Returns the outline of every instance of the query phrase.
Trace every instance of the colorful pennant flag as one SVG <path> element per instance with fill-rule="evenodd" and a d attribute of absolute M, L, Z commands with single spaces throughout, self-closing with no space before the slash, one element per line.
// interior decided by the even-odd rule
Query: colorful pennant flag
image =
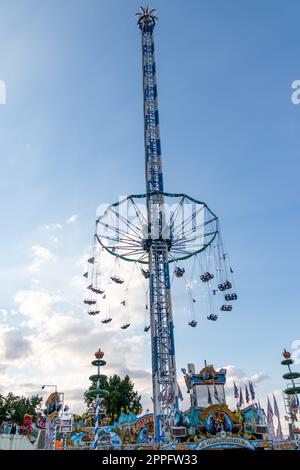
<path fill-rule="evenodd" d="M 259 424 L 263 425 L 264 423 L 265 425 L 265 421 L 263 412 L 261 408 L 260 401 L 258 401 L 258 410 L 259 420 Z"/>
<path fill-rule="evenodd" d="M 271 437 L 274 437 L 274 428 L 273 417 L 274 415 L 271 404 L 268 396 L 267 414 L 268 433 Z"/>
<path fill-rule="evenodd" d="M 238 406 L 239 404 L 239 408 L 240 406 L 241 408 L 244 403 L 244 401 L 241 386 L 240 388 L 239 401 Z"/>
<path fill-rule="evenodd" d="M 251 399 L 254 400 L 255 400 L 255 393 L 252 381 L 249 381 L 249 390 L 251 395 Z"/>
<path fill-rule="evenodd" d="M 250 397 L 248 389 L 246 383 L 245 386 L 245 396 L 247 404 L 250 402 Z"/>
<path fill-rule="evenodd" d="M 279 439 L 283 439 L 282 427 L 281 426 L 280 415 L 278 405 L 275 396 L 273 392 L 274 411 L 275 416 L 277 417 L 278 423 L 276 434 L 276 438 Z"/>
<path fill-rule="evenodd" d="M 177 381 L 177 385 L 178 397 L 180 401 L 183 401 L 183 397 L 181 389 L 178 382 Z"/>
<path fill-rule="evenodd" d="M 207 386 L 208 392 L 208 404 L 211 405 L 212 405 L 212 399 L 211 394 L 209 388 L 209 386 Z"/>
<path fill-rule="evenodd" d="M 238 389 L 235 383 L 236 382 L 233 382 L 234 390 L 234 398 L 238 399 L 239 398 L 239 394 Z"/>
<path fill-rule="evenodd" d="M 219 398 L 217 390 L 216 385 L 214 385 L 214 398 L 217 399 L 215 400 L 219 402 L 220 401 Z"/>

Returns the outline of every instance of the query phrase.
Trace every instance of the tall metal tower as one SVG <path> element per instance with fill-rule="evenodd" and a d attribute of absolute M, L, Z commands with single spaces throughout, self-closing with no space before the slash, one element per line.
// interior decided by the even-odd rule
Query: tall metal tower
<path fill-rule="evenodd" d="M 88 288 L 90 293 L 101 295 L 104 291 L 99 280 L 95 248 L 98 243 L 110 254 L 128 262 L 139 263 L 142 267 L 141 272 L 149 281 L 150 324 L 151 331 L 153 396 L 156 440 L 160 442 L 163 434 L 171 429 L 173 412 L 178 408 L 178 388 L 176 374 L 174 335 L 170 283 L 169 264 L 174 263 L 176 267 L 174 273 L 179 276 L 185 272 L 179 268 L 178 263 L 202 252 L 213 245 L 219 235 L 218 218 L 205 203 L 182 193 L 178 194 L 164 192 L 161 153 L 153 31 L 157 20 L 153 10 L 145 7 L 138 14 L 138 25 L 141 31 L 143 70 L 144 117 L 145 163 L 146 189 L 145 194 L 134 194 L 110 205 L 96 220 L 95 241 L 93 256 L 88 260 L 92 265 L 91 274 Z M 118 284 L 125 281 L 113 275 L 110 279 Z M 97 299 L 84 300 L 87 305 L 96 305 Z M 98 309 L 89 312 L 90 316 L 99 313 Z M 228 284 L 220 284 L 223 290 L 228 288 Z M 113 319 L 103 320 L 104 325 Z M 131 324 L 125 324 L 126 329 Z M 83 275 L 88 277 L 88 272 Z"/>
<path fill-rule="evenodd" d="M 178 402 L 174 339 L 174 331 L 170 287 L 169 264 L 170 233 L 166 224 L 164 200 L 163 174 L 162 170 L 161 151 L 156 75 L 156 67 L 154 53 L 154 43 L 153 32 L 157 18 L 154 14 L 155 10 L 143 7 L 138 14 L 138 25 L 141 31 L 142 43 L 143 86 L 144 100 L 144 129 L 145 151 L 145 167 L 147 202 L 148 234 L 145 245 L 149 258 L 149 270 L 150 274 L 149 283 L 152 356 L 152 373 L 154 412 L 156 419 L 156 435 L 159 440 L 161 418 L 169 418 Z"/>

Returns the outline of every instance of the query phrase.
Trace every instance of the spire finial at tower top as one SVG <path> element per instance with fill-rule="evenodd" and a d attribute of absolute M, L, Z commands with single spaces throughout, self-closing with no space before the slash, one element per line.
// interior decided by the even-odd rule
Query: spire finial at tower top
<path fill-rule="evenodd" d="M 289 352 L 285 349 L 284 350 L 282 354 L 285 359 L 289 359 L 291 357 L 291 353 Z"/>
<path fill-rule="evenodd" d="M 95 357 L 98 359 L 102 359 L 104 355 L 104 353 L 99 347 L 98 351 L 95 352 Z"/>
<path fill-rule="evenodd" d="M 138 16 L 138 21 L 137 23 L 141 30 L 143 30 L 149 28 L 149 27 L 153 29 L 157 20 L 158 20 L 157 16 L 153 15 L 156 10 L 157 9 L 150 9 L 149 6 L 144 7 L 140 6 L 140 11 L 135 15 Z"/>

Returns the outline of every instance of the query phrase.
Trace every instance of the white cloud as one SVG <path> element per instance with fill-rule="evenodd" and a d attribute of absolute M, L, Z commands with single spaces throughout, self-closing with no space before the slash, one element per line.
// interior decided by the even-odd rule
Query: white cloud
<path fill-rule="evenodd" d="M 227 372 L 226 388 L 227 394 L 229 398 L 230 403 L 235 405 L 235 401 L 233 399 L 233 383 L 237 384 L 237 387 L 242 389 L 243 395 L 245 392 L 245 385 L 249 386 L 248 385 L 249 381 L 251 381 L 254 387 L 255 391 L 264 384 L 265 381 L 269 379 L 269 377 L 264 371 L 260 371 L 252 375 L 248 375 L 240 368 L 236 366 L 232 365 L 223 366 Z"/>
<path fill-rule="evenodd" d="M 24 360 L 24 358 L 30 354 L 31 350 L 31 344 L 29 340 L 25 338 L 21 331 L 14 328 L 7 332 L 6 331 L 4 342 L 5 340 L 5 351 L 6 359 L 9 360 L 20 359 Z"/>
<path fill-rule="evenodd" d="M 0 317 L 4 318 L 3 319 L 7 317 L 8 315 L 8 311 L 5 309 L 1 308 L 0 311 Z"/>
<path fill-rule="evenodd" d="M 33 392 L 38 393 L 41 383 L 57 383 L 60 390 L 65 392 L 66 401 L 75 413 L 84 411 L 83 392 L 89 385 L 89 376 L 94 372 L 91 362 L 94 358 L 94 353 L 100 346 L 105 352 L 105 358 L 108 364 L 102 372 L 108 375 L 117 374 L 124 375 L 128 373 L 134 382 L 136 388 L 142 395 L 144 407 L 151 407 L 151 398 L 150 336 L 143 334 L 142 329 L 136 330 L 134 322 L 131 329 L 124 331 L 119 328 L 124 318 L 120 317 L 114 320 L 115 324 L 112 329 L 100 323 L 99 318 L 88 316 L 83 305 L 80 306 L 81 312 L 73 309 L 71 299 L 64 300 L 64 304 L 59 304 L 63 300 L 59 294 L 40 289 L 20 290 L 15 296 L 15 301 L 18 307 L 19 315 L 24 316 L 26 321 L 23 326 L 30 329 L 26 336 L 21 338 L 25 354 L 20 368 L 13 357 L 14 341 L 18 339 L 10 332 L 9 341 L 11 363 L 8 369 L 6 364 L 6 375 L 1 374 L 1 390 L 6 393 L 12 389 L 14 383 L 18 382 L 18 387 L 13 389 L 19 393 L 29 393 L 28 388 L 23 387 L 22 383 L 31 383 Z M 77 289 L 81 281 L 81 277 L 74 277 L 70 282 Z M 140 309 L 135 307 L 131 315 L 140 316 Z M 6 333 L 11 330 L 6 328 L 3 332 L 3 339 Z M 120 310 L 119 301 L 116 308 Z M 119 286 L 115 286 L 116 293 Z M 140 353 L 145 350 L 145 354 Z"/>
<path fill-rule="evenodd" d="M 51 241 L 55 244 L 58 244 L 59 242 L 59 238 L 57 237 L 52 237 Z"/>
<path fill-rule="evenodd" d="M 104 350 L 107 363 L 102 372 L 107 375 L 128 373 L 142 397 L 144 408 L 152 408 L 151 357 L 150 334 L 144 334 L 143 329 L 147 283 L 141 276 L 139 267 L 129 263 L 116 263 L 114 257 L 104 255 L 94 266 L 86 262 L 90 255 L 83 256 L 76 264 L 75 258 L 67 259 L 69 265 L 61 264 L 60 271 L 59 284 L 55 285 L 55 280 L 41 276 L 40 285 L 30 284 L 33 288 L 19 290 L 14 297 L 17 307 L 14 312 L 21 318 L 13 317 L 13 325 L 17 319 L 22 329 L 22 344 L 26 354 L 21 363 L 13 358 L 14 339 L 10 327 L 2 330 L 3 341 L 8 337 L 10 350 L 10 361 L 3 364 L 0 357 L 0 379 L 1 389 L 6 392 L 13 390 L 17 393 L 30 393 L 24 385 L 30 383 L 37 394 L 42 383 L 55 383 L 65 394 L 66 401 L 74 412 L 84 411 L 82 393 L 89 385 L 89 377 L 94 371 L 91 362 L 94 358 L 94 352 L 100 347 Z M 101 270 L 101 285 L 108 296 L 104 300 L 100 294 L 97 299 L 101 313 L 94 317 L 87 315 L 88 308 L 83 303 L 83 294 L 77 292 L 90 283 L 92 269 Z M 257 387 L 261 387 L 267 376 L 261 371 L 249 377 L 238 367 L 229 364 L 228 369 L 227 395 L 230 406 L 233 380 L 238 384 L 244 384 L 248 377 Z M 46 263 L 53 259 L 52 253 L 45 248 L 35 244 L 37 257 Z M 189 406 L 189 397 L 185 392 L 184 381 L 178 366 L 178 379 L 186 401 L 181 405 L 184 410 Z M 124 284 L 116 285 L 109 277 L 114 274 L 118 275 L 124 279 Z M 100 321 L 110 314 L 113 320 L 109 325 L 103 325 Z M 127 330 L 121 330 L 120 326 L 127 321 L 131 322 L 131 327 Z M 89 270 L 89 279 L 82 278 L 82 273 Z M 126 308 L 119 303 L 126 298 Z M 57 286 L 62 289 L 63 294 L 58 293 Z M 46 280 L 46 289 L 41 288 Z M 5 367 L 3 375 L 1 367 Z M 92 294 L 85 290 L 86 295 Z"/>
<path fill-rule="evenodd" d="M 35 290 L 21 290 L 15 295 L 14 299 L 18 306 L 19 313 L 23 315 L 27 318 L 26 326 L 33 328 L 41 328 L 45 327 L 45 322 L 47 322 L 52 312 L 52 308 L 54 305 L 62 300 L 61 296 L 56 294 L 51 294 L 45 290 Z"/>
<path fill-rule="evenodd" d="M 73 214 L 73 215 L 69 217 L 66 221 L 67 224 L 72 224 L 76 222 L 78 218 L 78 215 L 77 214 Z"/>
<path fill-rule="evenodd" d="M 77 276 L 73 276 L 70 282 L 70 285 L 75 288 L 83 291 L 86 285 L 86 282 L 83 277 Z"/>
<path fill-rule="evenodd" d="M 36 272 L 40 271 L 42 264 L 46 263 L 55 259 L 55 257 L 50 250 L 40 245 L 34 245 L 30 248 L 33 254 L 33 258 L 34 258 L 32 263 L 29 267 L 29 270 L 32 271 Z"/>

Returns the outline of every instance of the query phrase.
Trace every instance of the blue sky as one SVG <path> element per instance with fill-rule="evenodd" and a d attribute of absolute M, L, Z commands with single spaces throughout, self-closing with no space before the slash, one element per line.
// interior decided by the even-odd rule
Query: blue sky
<path fill-rule="evenodd" d="M 281 350 L 300 339 L 298 305 L 299 225 L 299 151 L 300 107 L 291 103 L 291 83 L 299 77 L 299 3 L 273 0 L 230 1 L 157 1 L 150 6 L 157 8 L 159 20 L 155 33 L 165 190 L 183 192 L 205 201 L 220 218 L 223 236 L 235 269 L 235 279 L 240 298 L 238 308 L 225 322 L 203 323 L 197 332 L 179 328 L 176 334 L 178 368 L 193 360 L 199 368 L 205 358 L 217 366 L 233 365 L 250 378 L 261 371 L 269 377 L 260 382 L 260 396 L 282 388 Z M 79 282 L 82 271 L 79 261 L 86 253 L 92 238 L 96 208 L 100 202 L 114 202 L 121 195 L 144 191 L 144 167 L 140 39 L 134 16 L 140 5 L 138 1 L 105 0 L 74 1 L 2 0 L 0 4 L 1 30 L 0 78 L 7 84 L 7 105 L 0 105 L 0 204 L 2 227 L 0 236 L 2 333 L 12 339 L 11 330 L 23 345 L 27 365 L 22 374 L 18 366 L 21 357 L 4 360 L 2 384 L 8 388 L 17 381 L 31 391 L 47 378 L 47 360 L 40 358 L 40 368 L 33 369 L 34 343 L 42 346 L 46 333 L 41 327 L 26 324 L 26 319 L 38 318 L 37 303 L 46 317 L 53 315 L 52 307 L 57 303 L 48 352 L 50 361 L 54 350 L 62 355 L 61 344 L 51 343 L 60 314 L 67 316 L 59 331 L 64 336 L 64 325 L 74 321 L 79 329 L 89 323 L 83 312 Z M 134 332 L 143 357 L 137 360 L 138 349 L 132 353 L 125 368 L 142 371 L 146 345 Z M 86 346 L 84 366 L 88 375 L 88 350 L 100 340 L 95 329 L 85 332 L 93 338 Z M 53 366 L 55 379 L 71 392 L 73 384 Z M 146 389 L 150 382 L 148 374 L 142 385 Z M 43 303 L 36 302 L 38 292 L 42 293 Z M 72 347 L 76 348 L 76 335 L 74 331 Z M 129 332 L 124 344 L 129 348 Z M 107 361 L 111 354 L 107 343 Z M 83 373 L 80 386 L 85 387 Z"/>

